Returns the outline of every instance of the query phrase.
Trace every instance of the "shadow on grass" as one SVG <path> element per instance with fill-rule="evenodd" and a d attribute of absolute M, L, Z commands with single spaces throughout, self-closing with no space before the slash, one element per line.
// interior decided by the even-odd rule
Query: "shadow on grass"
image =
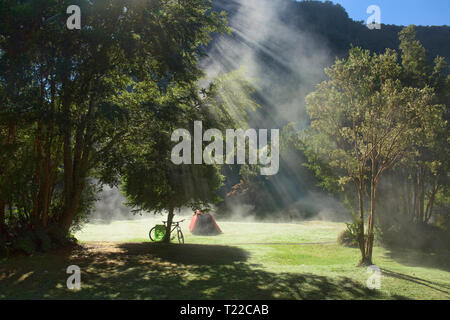
<path fill-rule="evenodd" d="M 402 264 L 407 266 L 420 267 L 432 268 L 439 269 L 445 271 L 450 272 L 450 250 L 445 250 L 430 252 L 426 252 L 418 250 L 400 248 L 390 247 L 387 249 L 390 250 L 387 254 L 387 257 Z"/>
<path fill-rule="evenodd" d="M 408 275 L 397 272 L 383 268 L 381 268 L 383 275 L 389 277 L 395 278 L 411 282 L 421 285 L 445 294 L 450 295 L 450 286 L 445 284 L 440 283 L 435 281 L 431 281 L 413 276 Z"/>
<path fill-rule="evenodd" d="M 248 252 L 236 247 L 220 245 L 209 245 L 187 244 L 180 245 L 174 244 L 139 243 L 125 243 L 123 244 L 119 244 L 118 247 L 125 250 L 126 254 L 133 256 L 145 255 L 149 254 L 160 260 L 176 264 L 193 265 L 228 265 L 237 262 L 245 262 L 248 258 Z"/>
<path fill-rule="evenodd" d="M 25 258 L 0 264 L 0 298 L 40 299 L 44 298 L 67 299 L 291 299 L 367 299 L 386 298 L 378 293 L 367 289 L 364 284 L 345 277 L 332 278 L 310 274 L 294 273 L 275 273 L 266 271 L 247 263 L 249 253 L 241 248 L 217 245 L 166 245 L 146 243 L 114 244 L 85 244 L 71 250 Z M 78 265 L 81 269 L 81 290 L 77 292 L 66 290 L 66 268 L 70 265 Z"/>

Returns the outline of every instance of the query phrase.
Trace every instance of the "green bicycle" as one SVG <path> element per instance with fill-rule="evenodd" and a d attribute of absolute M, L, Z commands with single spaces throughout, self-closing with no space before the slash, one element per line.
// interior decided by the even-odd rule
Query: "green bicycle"
<path fill-rule="evenodd" d="M 166 225 L 167 221 L 161 221 L 165 224 L 161 225 L 157 225 L 150 230 L 149 233 L 149 237 L 151 241 L 156 242 L 160 242 L 164 239 L 166 232 Z M 180 244 L 184 244 L 184 237 L 183 233 L 179 224 L 186 220 L 180 220 L 182 221 L 174 222 L 172 224 L 173 228 L 172 226 L 171 235 L 172 235 L 171 240 L 174 240 L 176 236 Z M 176 233 L 173 232 L 176 231 Z"/>

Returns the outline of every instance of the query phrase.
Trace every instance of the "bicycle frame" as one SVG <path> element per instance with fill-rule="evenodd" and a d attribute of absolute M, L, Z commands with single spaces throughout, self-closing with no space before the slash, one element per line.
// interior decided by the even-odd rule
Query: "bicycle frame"
<path fill-rule="evenodd" d="M 184 236 L 182 232 L 182 230 L 179 224 L 185 220 L 182 220 L 177 222 L 172 222 L 170 234 L 170 236 L 172 240 L 177 236 L 180 243 L 184 243 Z M 151 229 L 150 228 L 149 236 L 151 241 L 155 241 L 156 240 L 152 237 L 152 233 L 155 229 L 156 231 L 156 226 Z M 167 228 L 167 221 L 162 221 L 164 225 L 165 228 Z"/>
<path fill-rule="evenodd" d="M 172 234 L 175 230 L 180 229 L 181 229 L 178 223 L 172 228 L 171 232 Z"/>
<path fill-rule="evenodd" d="M 172 222 L 173 228 L 172 226 L 171 233 L 172 234 L 174 230 L 180 229 L 181 231 L 181 227 L 178 225 L 182 222 L 186 220 L 182 220 L 177 222 Z M 163 221 L 164 225 L 168 226 L 167 225 L 167 221 Z"/>

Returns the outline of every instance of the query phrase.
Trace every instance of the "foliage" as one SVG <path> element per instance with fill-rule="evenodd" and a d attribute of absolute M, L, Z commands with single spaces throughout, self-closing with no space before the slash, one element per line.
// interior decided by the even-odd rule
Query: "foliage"
<path fill-rule="evenodd" d="M 329 166 L 342 186 L 351 183 L 356 187 L 359 201 L 359 242 L 363 264 L 371 263 L 374 234 L 376 194 L 381 176 L 388 169 L 417 150 L 417 146 L 424 144 L 427 138 L 436 136 L 433 128 L 445 126 L 442 117 L 442 106 L 433 104 L 435 96 L 433 89 L 427 86 L 421 89 L 405 86 L 399 79 L 402 69 L 397 62 L 397 54 L 389 49 L 383 54 L 372 54 L 367 50 L 351 48 L 348 59 L 337 60 L 334 66 L 325 70 L 330 79 L 318 85 L 317 90 L 307 96 L 307 111 L 311 119 L 311 125 L 303 134 L 303 143 L 310 151 L 306 153 L 315 154 L 315 158 Z M 369 197 L 370 205 L 370 213 L 367 227 L 368 235 L 366 240 L 364 236 L 364 201 L 363 194 L 368 186 L 370 189 Z"/>
<path fill-rule="evenodd" d="M 251 97 L 254 90 L 249 80 L 237 71 L 217 78 L 210 84 L 208 89 L 199 90 L 195 85 L 183 85 L 168 87 L 165 94 L 155 94 L 147 87 L 138 88 L 137 94 L 141 96 L 136 103 L 145 105 L 132 121 L 129 129 L 131 133 L 126 141 L 122 146 L 120 152 L 125 160 L 122 172 L 122 189 L 128 200 L 128 205 L 134 207 L 136 211 L 147 211 L 156 213 L 164 211 L 169 212 L 166 236 L 166 240 L 170 239 L 170 227 L 174 210 L 184 207 L 197 208 L 207 206 L 212 203 L 217 203 L 220 199 L 217 193 L 223 182 L 223 177 L 220 173 L 218 165 L 196 164 L 188 164 L 176 165 L 171 161 L 171 152 L 175 143 L 171 142 L 171 134 L 177 129 L 182 128 L 188 131 L 193 136 L 193 121 L 202 121 L 204 131 L 210 128 L 220 128 L 245 124 L 246 114 L 258 106 Z"/>
<path fill-rule="evenodd" d="M 394 224 L 389 227 L 383 228 L 380 237 L 381 242 L 385 245 L 392 248 L 397 248 L 421 250 L 425 252 L 439 252 L 437 253 L 448 251 L 447 245 L 450 240 L 450 232 L 442 228 L 432 225 L 411 223 L 410 221 L 405 221 L 401 224 Z"/>
<path fill-rule="evenodd" d="M 449 169 L 448 118 L 450 85 L 449 76 L 447 76 L 448 66 L 444 58 L 436 56 L 433 66 L 426 58 L 427 52 L 420 42 L 416 39 L 416 30 L 414 26 L 410 26 L 403 29 L 399 35 L 401 41 L 400 45 L 403 71 L 401 77 L 402 83 L 418 88 L 431 87 L 435 89 L 434 103 L 443 104 L 443 121 L 436 123 L 428 123 L 430 135 L 418 138 L 423 143 L 415 145 L 415 153 L 406 158 L 387 176 L 388 180 L 380 186 L 379 204 L 380 208 L 380 226 L 387 237 L 394 230 L 402 230 L 408 240 L 409 245 L 416 244 L 420 247 L 428 236 L 427 230 L 432 230 L 426 225 L 431 224 L 436 226 L 448 216 L 448 212 L 444 209 L 449 200 L 448 188 L 449 176 Z M 415 234 L 410 230 L 419 230 Z M 440 231 L 434 234 L 442 234 Z"/>
<path fill-rule="evenodd" d="M 3 258 L 7 257 L 9 254 L 9 249 L 5 241 L 6 240 L 4 240 L 0 238 L 0 259 Z"/>
<path fill-rule="evenodd" d="M 94 200 L 90 177 L 95 176 L 103 183 L 115 183 L 121 167 L 126 160 L 116 157 L 115 152 L 133 131 L 129 131 L 129 121 L 139 119 L 140 110 L 150 106 L 137 103 L 143 96 L 141 88 L 150 88 L 155 101 L 175 88 L 190 88 L 203 75 L 197 64 L 213 32 L 227 32 L 225 14 L 211 10 L 211 2 L 201 0 L 161 1 L 146 0 L 140 1 L 124 0 L 76 1 L 82 12 L 82 30 L 68 30 L 66 26 L 66 9 L 74 1 L 0 1 L 0 138 L 0 233 L 11 241 L 18 239 L 16 246 L 26 252 L 34 251 L 31 242 L 43 244 L 44 249 L 48 247 L 46 238 L 24 235 L 26 231 L 59 227 L 63 235 L 55 237 L 62 240 L 70 237 L 69 231 L 82 223 Z M 167 124 L 173 113 L 160 109 L 154 111 L 165 118 Z M 154 125 L 151 118 L 145 118 L 146 124 L 140 123 L 141 128 Z"/>
<path fill-rule="evenodd" d="M 351 44 L 379 54 L 384 53 L 386 48 L 398 49 L 400 43 L 398 34 L 403 28 L 402 26 L 382 24 L 381 30 L 369 30 L 364 21 L 355 21 L 350 18 L 343 7 L 330 1 L 287 1 L 279 0 L 263 1 L 263 7 L 274 6 L 277 16 L 282 17 L 272 29 L 257 39 L 259 45 L 248 48 L 260 78 L 258 82 L 260 89 L 255 94 L 261 106 L 252 116 L 253 121 L 257 126 L 269 128 L 275 126 L 280 128 L 292 121 L 297 123 L 299 130 L 309 125 L 304 105 L 304 97 L 315 88 L 316 83 L 326 78 L 322 70 L 332 64 L 334 57 L 347 58 Z M 286 207 L 294 205 L 312 189 L 317 189 L 317 183 L 324 189 L 331 188 L 334 194 L 339 191 L 339 197 L 347 197 L 353 210 L 359 205 L 350 185 L 340 186 L 337 179 L 332 179 L 326 164 L 309 172 L 297 163 L 307 162 L 300 160 L 295 164 L 295 159 L 304 159 L 303 150 L 289 158 L 280 157 L 280 170 L 276 177 L 270 177 L 265 193 L 271 195 L 267 200 L 267 207 Z M 450 61 L 450 26 L 416 26 L 417 37 L 426 49 L 427 61 L 432 62 L 437 54 Z M 237 22 L 241 16 L 242 8 L 239 1 L 215 0 L 214 4 L 218 10 L 227 10 L 232 28 L 250 37 L 259 32 L 246 29 L 247 23 L 243 25 Z M 219 60 L 219 65 L 226 67 L 230 65 L 229 50 L 217 50 L 217 46 L 210 46 L 211 60 Z M 231 187 L 241 182 L 241 177 L 234 171 L 230 173 L 227 168 L 226 177 L 226 189 L 222 193 L 224 197 Z M 241 46 L 242 37 L 226 37 L 230 48 Z M 297 48 L 295 43 L 290 42 L 291 35 L 308 38 Z M 316 170 L 324 170 L 322 176 L 329 179 L 316 179 L 310 174 Z M 313 65 L 302 66 L 306 57 Z M 286 53 L 286 48 L 295 53 L 291 55 Z M 446 69 L 443 73 L 448 74 L 450 69 Z M 252 206 L 256 203 L 245 202 Z M 279 33 L 289 31 L 287 35 Z M 293 113 L 296 117 L 287 117 Z M 321 59 L 324 54 L 327 58 Z"/>
<path fill-rule="evenodd" d="M 360 223 L 358 219 L 357 215 L 353 214 L 353 218 L 351 223 L 346 223 L 346 229 L 341 232 L 338 236 L 337 240 L 338 244 L 342 245 L 343 246 L 354 247 L 358 247 L 359 235 Z"/>
<path fill-rule="evenodd" d="M 340 245 L 348 247 L 358 247 L 358 233 L 354 233 L 350 230 L 348 229 L 344 229 L 338 236 L 337 241 Z M 357 228 L 355 229 L 359 229 L 359 222 L 355 227 Z"/>
<path fill-rule="evenodd" d="M 37 249 L 37 240 L 34 233 L 29 231 L 21 234 L 15 239 L 13 244 L 12 247 L 16 252 L 21 252 L 26 254 L 29 255 L 33 254 Z"/>

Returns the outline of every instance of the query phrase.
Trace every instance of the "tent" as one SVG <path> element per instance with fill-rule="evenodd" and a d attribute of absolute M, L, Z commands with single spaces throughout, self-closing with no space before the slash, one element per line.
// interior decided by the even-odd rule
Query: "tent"
<path fill-rule="evenodd" d="M 189 228 L 192 234 L 197 235 L 217 235 L 223 232 L 220 229 L 212 215 L 208 213 L 197 210 L 192 219 L 190 223 Z"/>

